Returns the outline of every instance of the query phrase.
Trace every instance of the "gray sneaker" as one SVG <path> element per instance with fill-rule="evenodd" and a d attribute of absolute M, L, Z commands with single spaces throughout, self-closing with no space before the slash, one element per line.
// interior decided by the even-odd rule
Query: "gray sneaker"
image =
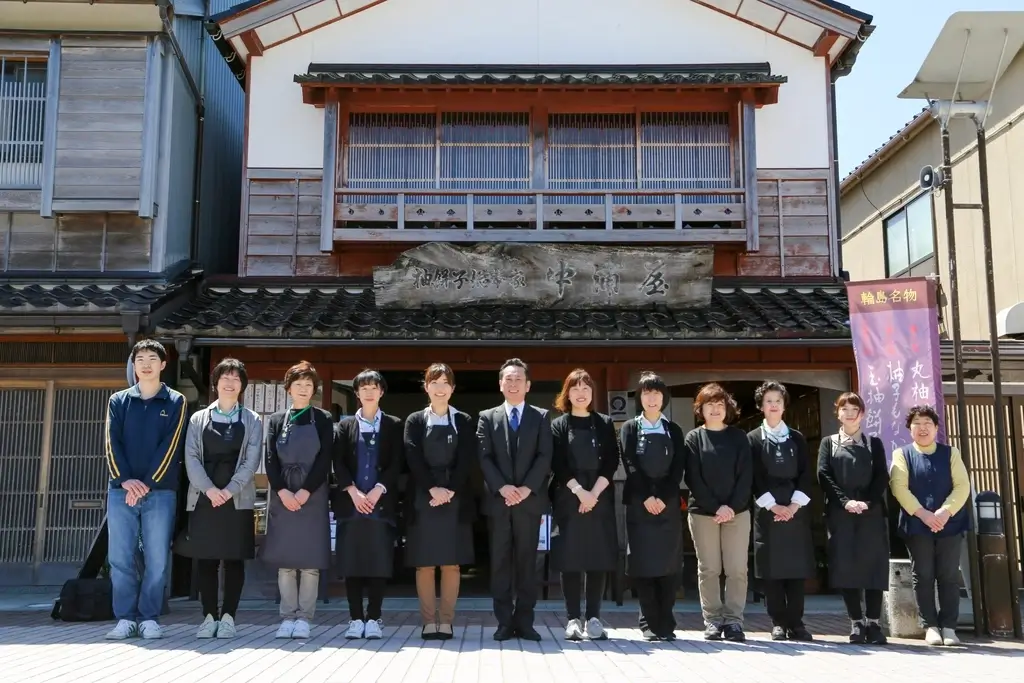
<path fill-rule="evenodd" d="M 234 638 L 237 634 L 236 626 L 233 617 L 228 614 L 223 615 L 219 624 L 216 636 L 219 639 L 229 639 Z"/>
<path fill-rule="evenodd" d="M 214 618 L 212 614 L 208 614 L 198 629 L 196 636 L 199 639 L 209 639 L 217 637 L 218 633 L 218 623 Z"/>
<path fill-rule="evenodd" d="M 159 639 L 163 637 L 163 632 L 161 627 L 155 620 L 145 620 L 139 626 L 139 630 L 140 634 L 143 639 Z"/>
<path fill-rule="evenodd" d="M 602 640 L 607 639 L 607 634 L 601 621 L 597 618 L 592 618 L 587 621 L 585 628 L 585 634 L 588 639 L 593 640 Z"/>
<path fill-rule="evenodd" d="M 105 638 L 109 640 L 124 640 L 139 636 L 139 628 L 136 622 L 124 619 L 118 621 L 117 625 L 106 634 Z"/>

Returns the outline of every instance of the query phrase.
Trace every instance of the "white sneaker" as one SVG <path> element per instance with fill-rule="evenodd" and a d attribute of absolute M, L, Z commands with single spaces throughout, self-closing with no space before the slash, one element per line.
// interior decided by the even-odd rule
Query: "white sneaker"
<path fill-rule="evenodd" d="M 288 619 L 284 619 L 280 625 L 275 635 L 275 638 L 282 639 L 288 639 L 292 638 L 293 633 L 295 626 L 295 621 Z"/>
<path fill-rule="evenodd" d="M 565 629 L 565 637 L 567 640 L 574 641 L 582 640 L 584 635 L 583 632 L 583 627 L 579 619 L 573 619 L 569 620 Z"/>
<path fill-rule="evenodd" d="M 368 620 L 365 625 L 365 631 L 364 635 L 366 639 L 382 639 L 382 620 Z"/>
<path fill-rule="evenodd" d="M 599 618 L 591 618 L 586 622 L 585 633 L 586 637 L 591 640 L 603 640 L 607 638 L 607 635 L 602 623 Z"/>
<path fill-rule="evenodd" d="M 107 633 L 105 637 L 109 640 L 126 640 L 126 639 L 139 636 L 139 626 L 133 621 L 121 619 L 114 628 Z"/>
<path fill-rule="evenodd" d="M 933 646 L 939 646 L 943 645 L 943 636 L 939 629 L 935 627 L 930 627 L 926 630 L 925 639 L 926 644 Z"/>
<path fill-rule="evenodd" d="M 297 639 L 306 639 L 310 637 L 310 625 L 306 620 L 300 619 L 295 621 L 294 628 L 291 637 Z"/>
<path fill-rule="evenodd" d="M 946 646 L 959 646 L 962 644 L 954 629 L 948 628 L 941 629 L 942 640 L 942 644 Z"/>
<path fill-rule="evenodd" d="M 354 639 L 360 639 L 364 637 L 365 629 L 365 625 L 362 620 L 354 619 L 350 621 L 350 623 L 344 637 L 349 640 Z"/>
<path fill-rule="evenodd" d="M 147 620 L 140 623 L 139 630 L 140 634 L 143 639 L 159 639 L 163 637 L 163 632 L 161 627 L 155 620 Z"/>
<path fill-rule="evenodd" d="M 217 639 L 229 639 L 234 638 L 237 634 L 236 626 L 232 616 L 227 614 L 222 616 L 216 635 Z"/>
<path fill-rule="evenodd" d="M 197 632 L 196 637 L 200 639 L 209 639 L 217 637 L 219 625 L 212 615 L 213 614 L 208 614 L 200 626 Z"/>

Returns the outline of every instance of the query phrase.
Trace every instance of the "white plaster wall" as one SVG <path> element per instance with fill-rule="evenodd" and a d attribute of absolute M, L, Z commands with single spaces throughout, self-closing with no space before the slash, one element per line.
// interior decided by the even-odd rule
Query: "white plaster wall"
<path fill-rule="evenodd" d="M 293 75 L 306 72 L 310 62 L 384 64 L 676 64 L 769 62 L 774 73 L 787 76 L 790 81 L 780 88 L 780 103 L 762 108 L 757 113 L 757 161 L 760 168 L 823 168 L 829 166 L 826 102 L 826 66 L 823 58 L 814 58 L 810 51 L 687 0 L 526 0 L 388 0 L 382 4 L 278 46 L 251 61 L 248 166 L 266 168 L 322 168 L 322 111 L 304 103 Z"/>

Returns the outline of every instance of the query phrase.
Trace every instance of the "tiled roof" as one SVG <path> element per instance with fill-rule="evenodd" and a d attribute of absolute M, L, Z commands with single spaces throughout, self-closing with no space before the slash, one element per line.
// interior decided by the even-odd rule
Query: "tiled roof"
<path fill-rule="evenodd" d="M 127 311 L 148 313 L 179 292 L 196 278 L 190 272 L 167 282 L 142 281 L 137 283 L 127 283 L 123 280 L 90 280 L 86 281 L 58 280 L 48 281 L 36 279 L 29 281 L 8 280 L 0 285 L 0 315 L 118 314 Z"/>
<path fill-rule="evenodd" d="M 257 287 L 240 283 L 235 286 L 209 286 L 195 299 L 167 317 L 157 328 L 157 334 L 201 337 L 312 340 L 422 341 L 443 340 L 557 341 L 727 339 L 844 339 L 849 337 L 848 305 L 842 285 L 795 287 L 716 287 L 708 308 L 688 310 L 655 307 L 644 309 L 547 310 L 521 306 L 491 305 L 450 308 L 403 309 L 377 308 L 373 288 L 332 286 Z"/>
<path fill-rule="evenodd" d="M 294 79 L 296 83 L 365 86 L 488 85 L 538 86 L 543 85 L 584 85 L 588 86 L 633 85 L 781 84 L 787 81 L 786 76 L 772 75 L 769 63 L 692 65 L 545 65 L 539 66 L 505 65 L 416 65 L 318 64 L 310 64 L 306 74 L 297 74 Z"/>

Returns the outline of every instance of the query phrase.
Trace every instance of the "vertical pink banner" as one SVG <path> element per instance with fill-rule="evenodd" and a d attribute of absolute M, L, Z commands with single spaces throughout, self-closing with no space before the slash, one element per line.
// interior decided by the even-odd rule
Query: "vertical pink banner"
<path fill-rule="evenodd" d="M 938 440 L 945 441 L 946 437 L 939 340 L 936 283 L 928 278 L 900 278 L 848 283 L 847 290 L 850 308 L 850 325 L 859 381 L 859 392 L 867 405 L 862 431 L 882 440 L 888 454 L 912 440 L 903 423 L 910 406 L 927 404 L 934 407 L 940 419 Z"/>

